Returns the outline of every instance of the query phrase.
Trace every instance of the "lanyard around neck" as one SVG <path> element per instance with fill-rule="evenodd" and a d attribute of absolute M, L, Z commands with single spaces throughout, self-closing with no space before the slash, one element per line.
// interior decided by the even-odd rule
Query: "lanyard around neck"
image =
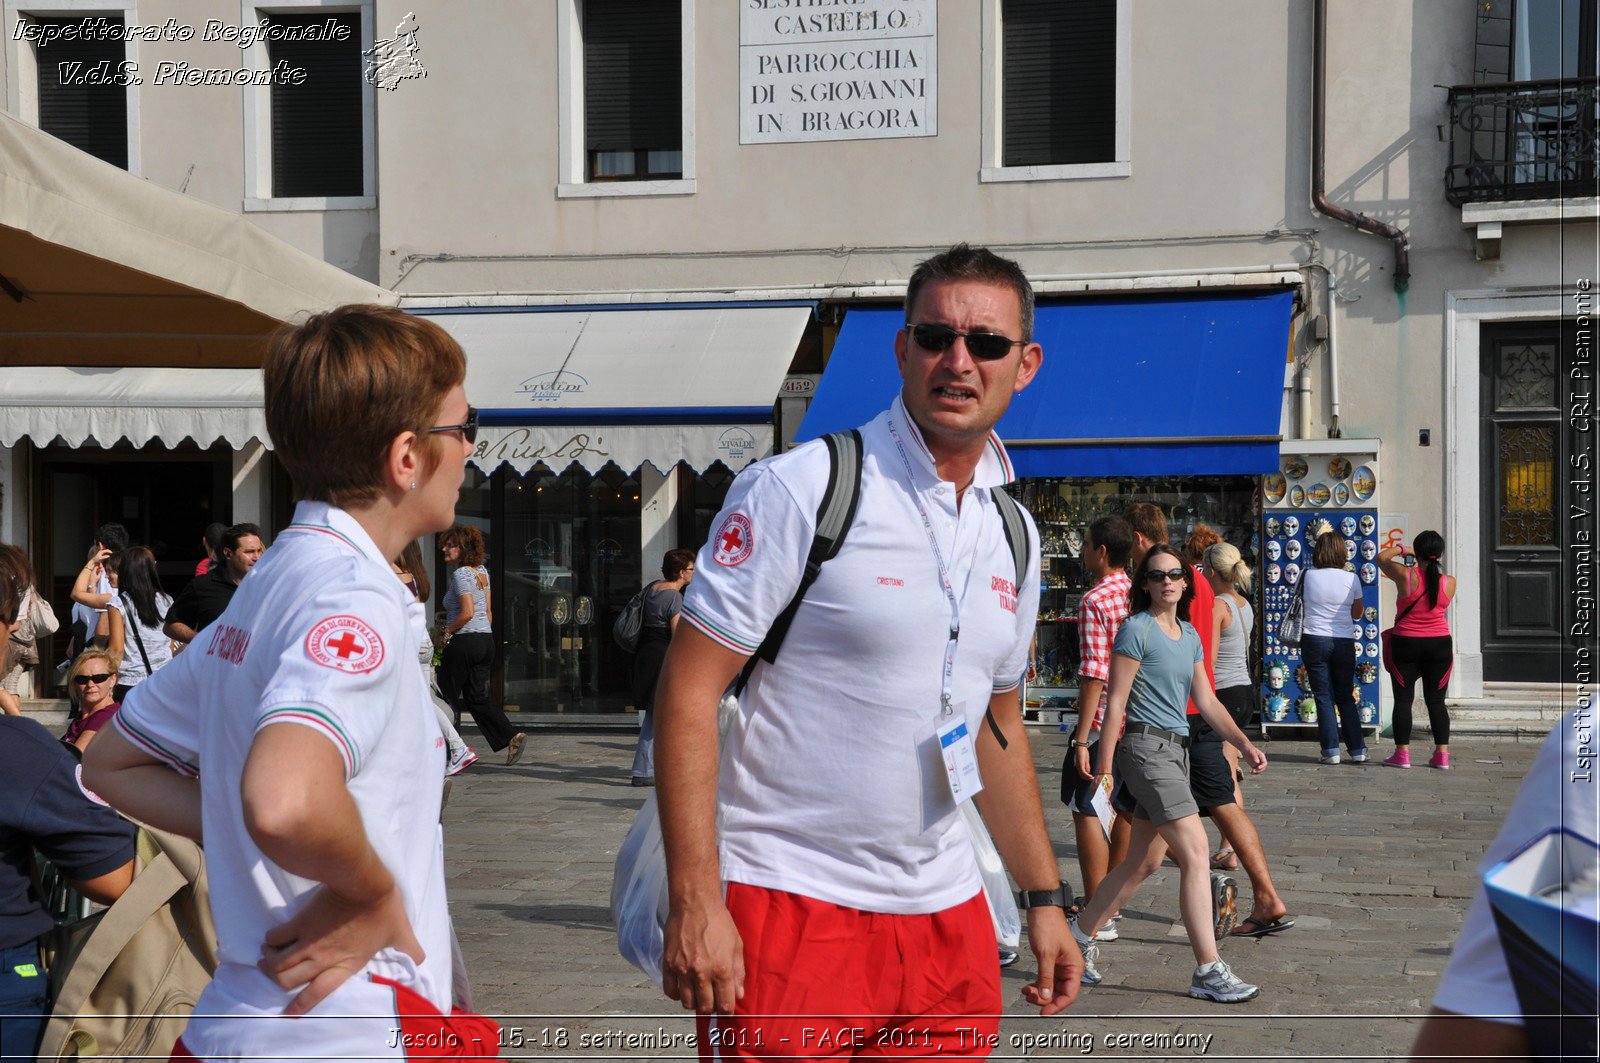
<path fill-rule="evenodd" d="M 960 603 L 969 589 L 973 571 L 977 566 L 977 556 L 982 534 L 975 536 L 973 558 L 960 597 L 955 592 L 949 567 L 944 559 L 931 518 L 922 500 L 906 449 L 892 417 L 886 422 L 907 476 L 907 484 L 917 508 L 939 573 L 941 585 L 947 599 L 951 614 L 948 639 L 944 659 L 941 682 L 941 716 L 954 715 L 953 689 L 954 685 L 954 667 L 960 632 Z"/>

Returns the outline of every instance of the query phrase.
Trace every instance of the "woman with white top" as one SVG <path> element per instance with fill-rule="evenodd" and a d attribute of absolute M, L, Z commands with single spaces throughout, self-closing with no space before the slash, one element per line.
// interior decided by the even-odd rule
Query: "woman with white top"
<path fill-rule="evenodd" d="M 503 710 L 492 702 L 488 692 L 494 655 L 490 578 L 484 563 L 485 545 L 481 531 L 473 526 L 457 524 L 440 535 L 438 542 L 445 561 L 454 566 L 445 595 L 446 624 L 443 635 L 444 645 L 439 678 L 441 689 L 456 713 L 469 712 L 493 751 L 506 750 L 506 765 L 514 765 L 521 755 L 526 735 L 514 729 Z"/>
<path fill-rule="evenodd" d="M 172 644 L 163 631 L 166 615 L 174 600 L 161 590 L 154 554 L 147 547 L 134 547 L 124 551 L 118 567 L 117 592 L 107 604 L 110 633 L 108 650 L 119 662 L 114 697 L 119 703 L 133 687 L 173 659 Z"/>
<path fill-rule="evenodd" d="M 1351 634 L 1351 623 L 1360 619 L 1363 611 L 1361 587 L 1357 574 L 1344 570 L 1349 558 L 1343 538 L 1331 529 L 1318 536 L 1312 553 L 1313 566 L 1301 577 L 1300 592 L 1304 598 L 1304 623 L 1301 651 L 1316 702 L 1322 764 L 1339 765 L 1341 735 L 1353 763 L 1365 763 L 1369 757 L 1354 695 L 1355 673 L 1355 642 Z"/>

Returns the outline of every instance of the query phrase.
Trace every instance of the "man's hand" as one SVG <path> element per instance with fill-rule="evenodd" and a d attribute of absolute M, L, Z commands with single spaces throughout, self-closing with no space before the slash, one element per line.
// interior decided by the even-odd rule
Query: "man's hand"
<path fill-rule="evenodd" d="M 685 909 L 674 905 L 666 924 L 662 988 L 666 996 L 699 1013 L 732 1014 L 737 1001 L 743 997 L 745 973 L 742 941 L 728 910 L 719 898 L 710 905 Z"/>
<path fill-rule="evenodd" d="M 1241 752 L 1242 758 L 1246 761 L 1252 774 L 1259 774 L 1265 771 L 1267 766 L 1267 757 L 1263 750 L 1249 742 Z"/>
<path fill-rule="evenodd" d="M 325 886 L 318 888 L 307 903 L 292 919 L 266 932 L 259 968 L 285 990 L 306 987 L 287 1005 L 284 1014 L 293 1018 L 311 1010 L 354 974 L 358 973 L 381 949 L 394 947 L 420 964 L 426 957 L 406 915 L 398 888 L 374 903 L 357 903 L 344 899 Z"/>
<path fill-rule="evenodd" d="M 1081 953 L 1068 925 L 1064 910 L 1053 906 L 1027 909 L 1029 942 L 1038 964 L 1038 976 L 1035 982 L 1023 987 L 1022 995 L 1029 1003 L 1040 1007 L 1041 1017 L 1049 1017 L 1059 1013 L 1074 1003 L 1079 994 L 1084 965 Z"/>

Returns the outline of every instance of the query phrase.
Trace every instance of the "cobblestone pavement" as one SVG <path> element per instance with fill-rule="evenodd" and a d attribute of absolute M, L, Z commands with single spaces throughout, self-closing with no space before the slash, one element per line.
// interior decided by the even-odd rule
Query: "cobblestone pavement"
<path fill-rule="evenodd" d="M 1377 1059 L 1403 1057 L 1425 1012 L 1475 886 L 1474 871 L 1538 749 L 1534 743 L 1464 742 L 1453 747 L 1454 771 L 1316 764 L 1315 743 L 1269 743 L 1270 771 L 1248 784 L 1247 806 L 1263 837 L 1274 878 L 1299 925 L 1275 938 L 1228 941 L 1222 953 L 1240 975 L 1264 987 L 1256 1001 L 1226 1007 L 1186 997 L 1193 960 L 1177 916 L 1177 870 L 1169 865 L 1151 879 L 1125 912 L 1120 941 L 1101 947 L 1105 984 L 1086 991 L 1066 1014 L 1044 1021 L 1017 996 L 1032 975 L 1031 955 L 1002 975 L 1008 1004 L 993 1058 L 1298 1058 L 1312 1056 Z M 506 1058 L 580 1059 L 694 1058 L 693 1023 L 617 953 L 608 909 L 614 854 L 646 792 L 628 785 L 633 742 L 628 734 L 533 734 L 521 765 L 504 768 L 474 733 L 467 736 L 484 758 L 457 780 L 445 815 L 450 901 L 480 1010 L 500 1017 L 507 1030 Z M 1079 884 L 1070 816 L 1056 798 L 1065 736 L 1037 729 L 1032 735 L 1048 820 L 1066 882 Z M 1247 888 L 1241 874 L 1241 911 L 1247 910 Z"/>

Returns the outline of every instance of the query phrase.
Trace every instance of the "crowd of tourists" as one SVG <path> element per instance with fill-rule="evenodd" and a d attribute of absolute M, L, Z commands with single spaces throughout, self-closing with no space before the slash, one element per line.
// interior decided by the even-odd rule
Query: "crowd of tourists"
<path fill-rule="evenodd" d="M 1221 958 L 1223 940 L 1276 936 L 1296 926 L 1245 806 L 1246 780 L 1269 765 L 1245 731 L 1259 709 L 1250 567 L 1239 548 L 1203 526 L 1174 543 L 1162 511 L 1145 502 L 1087 527 L 1082 556 L 1096 583 L 1080 603 L 1080 699 L 1060 785 L 1074 822 L 1082 892 L 1064 882 L 1048 832 L 1020 697 L 1038 614 L 1041 543 L 1032 519 L 1003 489 L 1015 476 L 995 424 L 1044 359 L 1032 332 L 1034 291 L 1016 263 L 961 244 L 916 267 L 893 352 L 903 387 L 872 422 L 753 465 L 737 478 L 702 550 L 672 550 L 644 595 L 631 687 L 644 721 L 631 778 L 654 789 L 667 885 L 660 931 L 661 991 L 697 1014 L 702 1042 L 727 1058 L 808 1057 L 805 1045 L 914 1036 L 920 1055 L 970 1055 L 997 1032 L 1002 1001 L 992 904 L 972 856 L 971 823 L 981 822 L 1014 881 L 1036 973 L 1022 995 L 1049 1017 L 1105 978 L 1129 904 L 1181 916 L 1194 957 L 1189 996 L 1233 1004 L 1263 993 Z M 0 609 L 7 684 L 63 635 L 72 720 L 60 739 L 22 717 L 14 683 L 1 696 L 0 763 L 6 766 L 0 934 L 6 1055 L 35 1052 L 48 1002 L 37 941 L 50 919 L 16 854 L 38 849 L 83 896 L 114 904 L 134 877 L 134 824 L 204 842 L 219 959 L 172 1058 L 374 1057 L 394 1032 L 496 1050 L 494 1024 L 474 1012 L 446 901 L 441 816 L 448 778 L 477 759 L 456 729 L 464 713 L 510 765 L 526 741 L 490 695 L 494 618 L 482 532 L 454 518 L 478 417 L 465 398 L 465 353 L 437 324 L 396 310 L 353 305 L 315 316 L 272 337 L 263 365 L 267 431 L 301 501 L 271 547 L 254 524 L 208 527 L 193 581 L 170 597 L 153 551 L 113 523 L 98 528 L 70 589 L 70 628 L 50 643 L 54 615 L 23 552 L 0 546 Z M 1457 591 L 1435 532 L 1378 557 L 1401 594 L 1388 659 L 1396 698 L 1394 766 L 1408 768 L 1413 688 L 1422 683 L 1439 768 L 1448 768 L 1449 603 Z M 1322 762 L 1369 759 L 1353 703 L 1349 618 L 1360 614 L 1341 539 L 1322 537 L 1304 581 L 1304 656 L 1320 710 Z M 436 535 L 446 588 L 439 624 L 421 543 Z M 1169 855 L 1179 867 L 1176 903 L 1139 890 Z M 1249 914 L 1236 920 L 1238 868 L 1251 886 Z"/>

